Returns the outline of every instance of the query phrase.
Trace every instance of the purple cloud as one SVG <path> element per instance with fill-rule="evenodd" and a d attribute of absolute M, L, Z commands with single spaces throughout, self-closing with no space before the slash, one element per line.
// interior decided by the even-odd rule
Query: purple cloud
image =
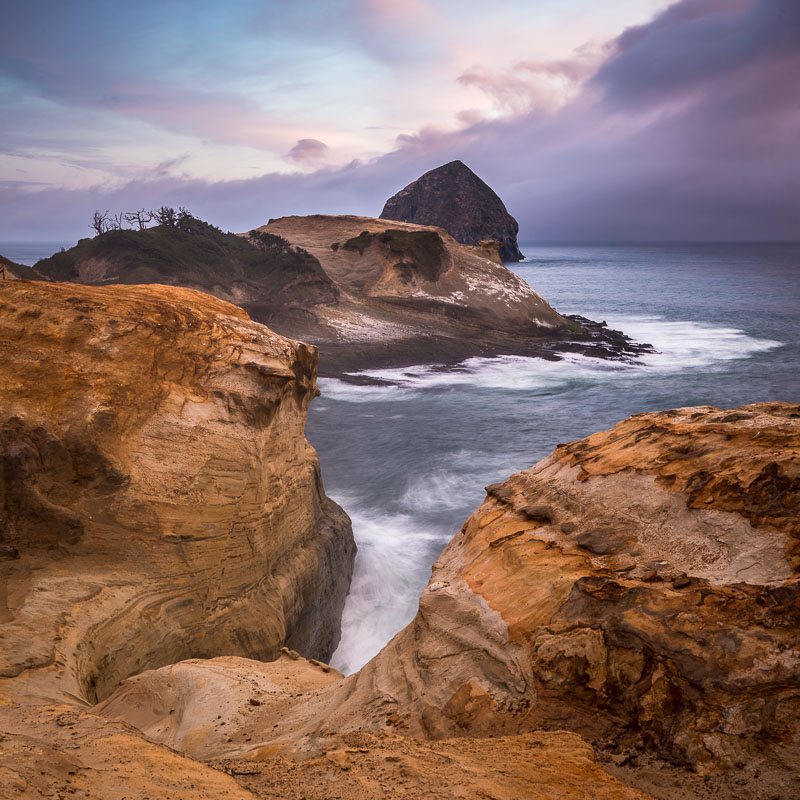
<path fill-rule="evenodd" d="M 645 25 L 630 29 L 608 45 L 606 58 L 571 99 L 554 111 L 528 105 L 507 118 L 488 120 L 468 111 L 461 116 L 467 127 L 452 133 L 429 128 L 399 138 L 396 150 L 367 163 L 355 162 L 344 168 L 217 183 L 171 179 L 138 181 L 112 193 L 37 191 L 18 186 L 0 187 L 0 236 L 11 238 L 64 236 L 69 231 L 84 232 L 93 207 L 123 208 L 166 203 L 186 206 L 227 229 L 244 230 L 281 214 L 316 212 L 378 214 L 387 197 L 430 168 L 459 157 L 496 189 L 520 223 L 522 238 L 578 240 L 663 239 L 800 239 L 800 108 L 797 78 L 800 73 L 800 4 L 783 0 L 680 0 Z M 578 77 L 586 63 L 545 65 L 532 60 L 529 68 L 512 70 L 515 79 L 554 71 Z"/>
<path fill-rule="evenodd" d="M 324 158 L 329 148 L 325 143 L 319 140 L 311 138 L 307 138 L 298 140 L 295 146 L 288 152 L 287 157 L 292 160 L 301 163 L 314 162 Z"/>

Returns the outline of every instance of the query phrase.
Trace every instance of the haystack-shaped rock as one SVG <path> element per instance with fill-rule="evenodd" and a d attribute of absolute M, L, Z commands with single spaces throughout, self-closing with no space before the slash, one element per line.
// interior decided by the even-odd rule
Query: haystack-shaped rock
<path fill-rule="evenodd" d="M 519 261 L 524 258 L 517 245 L 518 223 L 509 213 L 499 196 L 467 166 L 458 159 L 426 173 L 386 201 L 380 218 L 444 228 L 460 243 L 474 245 L 486 239 L 501 242 L 500 257 L 505 261 Z"/>

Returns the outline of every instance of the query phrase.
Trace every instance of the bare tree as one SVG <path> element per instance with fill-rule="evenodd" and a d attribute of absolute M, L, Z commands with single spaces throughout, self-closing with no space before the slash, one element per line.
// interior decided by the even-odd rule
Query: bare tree
<path fill-rule="evenodd" d="M 126 220 L 126 213 L 118 213 L 110 217 L 108 225 L 108 230 L 120 230 L 124 229 Z"/>
<path fill-rule="evenodd" d="M 96 235 L 99 235 L 109 230 L 109 213 L 107 209 L 103 214 L 99 210 L 95 210 L 90 227 L 95 231 Z"/>
<path fill-rule="evenodd" d="M 143 209 L 132 212 L 129 212 L 124 215 L 127 222 L 131 224 L 137 223 L 138 230 L 145 230 L 148 223 L 154 219 L 154 212 Z"/>
<path fill-rule="evenodd" d="M 164 225 L 173 228 L 177 226 L 178 214 L 172 207 L 162 206 L 153 212 L 153 217 L 159 225 Z"/>

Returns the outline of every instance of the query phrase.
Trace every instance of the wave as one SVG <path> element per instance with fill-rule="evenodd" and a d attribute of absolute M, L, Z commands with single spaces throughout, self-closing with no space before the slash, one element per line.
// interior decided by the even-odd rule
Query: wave
<path fill-rule="evenodd" d="M 717 362 L 741 359 L 782 346 L 782 342 L 754 337 L 739 329 L 731 327 L 721 327 L 690 321 L 668 321 L 658 316 L 612 316 L 605 318 L 611 328 L 623 328 L 625 333 L 635 340 L 652 344 L 657 352 L 643 357 L 642 361 L 645 366 L 667 372 L 677 371 L 690 367 L 712 366 Z"/>
<path fill-rule="evenodd" d="M 413 478 L 400 499 L 400 505 L 411 511 L 436 511 L 444 509 L 459 509 L 464 507 L 464 486 L 482 486 L 480 474 L 473 474 L 442 469 L 435 469 L 429 473 Z"/>
<path fill-rule="evenodd" d="M 690 369 L 712 368 L 721 363 L 744 358 L 782 346 L 782 342 L 754 337 L 737 328 L 716 326 L 692 321 L 671 321 L 655 316 L 612 316 L 605 318 L 610 327 L 622 330 L 636 341 L 652 344 L 657 352 L 639 358 L 636 362 L 608 361 L 578 354 L 565 354 L 560 362 L 520 356 L 501 356 L 490 358 L 472 358 L 450 368 L 431 363 L 405 368 L 365 370 L 352 374 L 382 381 L 380 386 L 353 385 L 334 379 L 322 379 L 324 395 L 329 398 L 350 402 L 398 401 L 412 398 L 422 390 L 449 389 L 465 386 L 512 391 L 543 392 L 561 391 L 573 385 L 631 378 L 644 372 L 665 374 Z"/>
<path fill-rule="evenodd" d="M 347 675 L 358 669 L 377 653 L 401 629 L 412 620 L 417 609 L 419 597 L 430 575 L 430 565 L 452 534 L 452 530 L 421 529 L 414 516 L 403 514 L 388 514 L 379 509 L 362 507 L 357 499 L 337 496 L 337 501 L 347 509 L 353 523 L 353 530 L 358 547 L 352 583 L 342 617 L 342 631 L 340 643 L 331 660 L 332 665 Z"/>
<path fill-rule="evenodd" d="M 361 403 L 374 402 L 388 402 L 402 400 L 411 398 L 416 392 L 406 390 L 397 385 L 357 385 L 335 378 L 323 378 L 317 380 L 322 398 L 340 401 Z"/>

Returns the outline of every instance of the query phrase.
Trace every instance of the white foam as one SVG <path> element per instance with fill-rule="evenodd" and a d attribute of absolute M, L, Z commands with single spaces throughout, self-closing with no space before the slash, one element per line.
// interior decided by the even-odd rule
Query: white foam
<path fill-rule="evenodd" d="M 435 511 L 445 509 L 456 509 L 464 505 L 464 487 L 472 485 L 470 477 L 463 472 L 455 472 L 443 469 L 435 469 L 429 473 L 413 478 L 400 500 L 401 505 L 411 511 Z"/>
<path fill-rule="evenodd" d="M 559 390 L 572 383 L 598 382 L 636 377 L 643 371 L 669 373 L 691 369 L 713 368 L 721 363 L 744 358 L 781 346 L 782 342 L 754 337 L 737 328 L 716 326 L 692 321 L 671 321 L 655 316 L 607 317 L 609 327 L 622 330 L 637 342 L 652 344 L 657 352 L 630 362 L 610 361 L 577 354 L 565 354 L 560 361 L 514 356 L 469 359 L 454 367 L 426 364 L 405 368 L 366 370 L 354 374 L 388 382 L 387 386 L 358 386 L 328 378 L 325 382 L 326 397 L 353 402 L 408 399 L 421 390 L 475 386 L 485 389 L 520 391 L 538 391 Z"/>
<path fill-rule="evenodd" d="M 403 514 L 388 515 L 376 509 L 359 508 L 358 501 L 337 497 L 337 501 L 348 511 L 353 522 L 354 535 L 358 546 L 353 579 L 343 614 L 341 641 L 331 660 L 332 665 L 347 675 L 359 668 L 382 649 L 385 644 L 415 616 L 418 599 L 427 582 L 430 572 L 430 551 L 444 546 L 447 537 L 420 529 L 412 516 Z"/>
<path fill-rule="evenodd" d="M 361 403 L 374 402 L 385 402 L 408 399 L 414 395 L 413 391 L 406 390 L 397 385 L 382 386 L 378 385 L 356 385 L 334 378 L 319 378 L 317 382 L 323 398 L 341 401 Z"/>
<path fill-rule="evenodd" d="M 731 327 L 720 327 L 692 321 L 672 321 L 654 316 L 622 316 L 606 318 L 610 327 L 621 329 L 635 341 L 652 344 L 658 353 L 642 358 L 644 365 L 667 373 L 693 367 L 712 366 L 718 362 L 740 359 L 781 346 L 781 342 L 750 336 L 742 330 Z"/>

